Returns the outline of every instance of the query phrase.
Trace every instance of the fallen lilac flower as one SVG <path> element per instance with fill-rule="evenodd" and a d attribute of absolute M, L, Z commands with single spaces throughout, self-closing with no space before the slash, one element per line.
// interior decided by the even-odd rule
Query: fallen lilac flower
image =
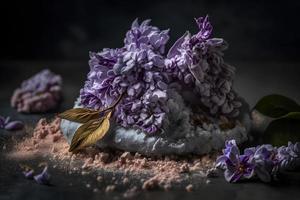
<path fill-rule="evenodd" d="M 289 142 L 287 147 L 283 146 L 278 148 L 273 146 L 269 144 L 265 144 L 260 146 L 248 148 L 244 150 L 244 154 L 240 156 L 240 151 L 236 144 L 235 140 L 231 140 L 225 142 L 225 148 L 222 155 L 216 159 L 216 166 L 225 170 L 224 174 L 225 178 L 228 182 L 236 182 L 242 179 L 249 179 L 254 177 L 258 177 L 261 181 L 266 182 L 270 182 L 279 173 L 283 171 L 299 169 L 300 165 L 300 143 L 293 144 Z"/>
<path fill-rule="evenodd" d="M 26 165 L 20 165 L 20 167 L 24 170 L 22 172 L 25 177 L 25 178 L 29 179 L 33 179 L 34 174 L 34 170 L 30 167 Z"/>
<path fill-rule="evenodd" d="M 50 174 L 48 172 L 48 166 L 45 166 L 43 170 L 40 174 L 34 176 L 34 180 L 39 184 L 45 185 L 49 185 L 50 183 Z"/>
<path fill-rule="evenodd" d="M 244 178 L 248 179 L 253 177 L 254 173 L 254 165 L 250 162 L 249 161 L 251 157 L 247 155 L 240 155 L 239 150 L 234 140 L 227 142 L 226 143 L 226 147 L 223 152 L 225 154 L 217 159 L 217 165 L 221 166 L 225 171 L 224 175 L 226 180 L 229 182 L 236 182 L 243 178 Z"/>
<path fill-rule="evenodd" d="M 10 121 L 10 117 L 6 117 L 6 118 L 2 116 L 0 116 L 0 128 L 11 131 L 18 130 L 22 129 L 24 127 L 24 123 L 20 121 L 16 120 L 17 121 Z"/>

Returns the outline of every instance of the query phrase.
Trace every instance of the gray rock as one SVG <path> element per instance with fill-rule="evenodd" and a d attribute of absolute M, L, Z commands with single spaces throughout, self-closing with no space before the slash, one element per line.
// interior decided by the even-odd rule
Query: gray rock
<path fill-rule="evenodd" d="M 237 120 L 241 123 L 236 123 L 234 128 L 227 130 L 221 130 L 218 125 L 217 121 L 207 125 L 206 129 L 200 126 L 195 126 L 190 123 L 189 117 L 192 111 L 188 106 L 186 106 L 181 96 L 175 90 L 170 90 L 169 93 L 170 101 L 168 101 L 168 105 L 170 112 L 167 114 L 169 115 L 163 126 L 164 132 L 158 135 L 149 135 L 137 129 L 126 129 L 115 124 L 112 124 L 109 133 L 96 144 L 100 148 L 104 148 L 108 147 L 133 152 L 137 152 L 146 155 L 160 155 L 175 154 L 182 155 L 191 153 L 198 154 L 204 154 L 215 150 L 223 149 L 225 140 L 234 139 L 239 143 L 243 142 L 247 140 L 247 134 L 250 129 L 251 123 L 248 104 L 242 99 L 240 99 L 243 105 L 240 110 L 240 114 Z M 64 135 L 70 143 L 75 132 L 81 124 L 62 119 L 61 128 Z M 74 107 L 80 107 L 78 99 Z"/>

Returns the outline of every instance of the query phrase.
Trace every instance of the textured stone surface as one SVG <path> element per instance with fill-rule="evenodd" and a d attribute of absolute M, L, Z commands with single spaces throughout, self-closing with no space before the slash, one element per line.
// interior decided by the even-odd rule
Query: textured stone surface
<path fill-rule="evenodd" d="M 173 91 L 168 91 L 172 99 L 168 101 L 168 105 L 170 112 L 168 113 L 170 121 L 164 122 L 164 133 L 150 136 L 147 134 L 137 129 L 126 129 L 113 124 L 108 134 L 100 141 L 98 141 L 97 146 L 101 148 L 110 147 L 132 152 L 138 152 L 142 154 L 149 155 L 183 154 L 187 154 L 191 153 L 202 154 L 208 153 L 214 150 L 218 150 L 223 149 L 224 141 L 230 139 L 234 139 L 239 143 L 246 141 L 248 139 L 247 134 L 249 132 L 251 123 L 249 113 L 249 106 L 242 98 L 243 105 L 240 115 L 234 123 L 234 127 L 226 130 L 221 129 L 218 120 L 213 121 L 199 125 L 193 125 L 190 121 L 190 115 L 194 113 L 190 108 L 186 106 L 181 96 L 177 93 Z M 81 124 L 62 119 L 61 126 L 62 131 L 69 143 L 70 143 L 75 132 Z M 75 107 L 79 107 L 79 101 L 76 101 Z"/>

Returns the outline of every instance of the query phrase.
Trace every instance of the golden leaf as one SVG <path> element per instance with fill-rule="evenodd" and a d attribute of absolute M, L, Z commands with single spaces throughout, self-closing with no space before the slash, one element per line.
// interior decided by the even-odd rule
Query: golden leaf
<path fill-rule="evenodd" d="M 85 123 L 89 121 L 94 119 L 98 119 L 99 117 L 100 111 L 84 108 L 72 108 L 74 109 L 70 109 L 64 112 L 59 114 L 58 116 L 63 119 L 65 119 L 76 122 L 81 123 Z"/>
<path fill-rule="evenodd" d="M 97 119 L 92 120 L 80 126 L 75 133 L 74 137 L 72 139 L 71 144 L 69 149 L 70 153 L 86 147 L 94 144 L 99 140 L 104 137 L 107 132 L 108 132 L 110 125 L 110 120 L 109 122 L 112 112 L 113 111 L 110 111 L 105 114 L 103 118 Z"/>

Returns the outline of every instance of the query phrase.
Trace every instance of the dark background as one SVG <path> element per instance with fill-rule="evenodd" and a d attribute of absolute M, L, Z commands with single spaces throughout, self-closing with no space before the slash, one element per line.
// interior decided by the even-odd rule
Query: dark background
<path fill-rule="evenodd" d="M 299 61 L 299 53 L 298 48 L 300 44 L 299 14 L 300 6 L 300 1 L 262 1 L 254 0 L 250 1 L 214 0 L 150 0 L 146 1 L 140 0 L 84 0 L 61 1 L 57 0 L 21 1 L 10 0 L 1 3 L 1 37 L 0 42 L 2 51 L 0 55 L 0 60 L 81 60 L 88 61 L 88 51 L 99 51 L 105 47 L 113 48 L 122 46 L 125 34 L 134 19 L 138 17 L 142 20 L 152 18 L 152 24 L 163 29 L 171 28 L 169 46 L 187 30 L 195 32 L 197 27 L 194 22 L 194 17 L 209 15 L 214 28 L 213 36 L 222 37 L 229 41 L 230 47 L 226 54 L 226 60 L 275 61 Z"/>
<path fill-rule="evenodd" d="M 58 0 L 22 1 L 10 0 L 1 2 L 0 11 L 0 50 L 0 114 L 24 121 L 28 126 L 34 126 L 41 117 L 53 118 L 55 113 L 49 113 L 45 115 L 27 115 L 19 113 L 14 109 L 10 107 L 10 98 L 15 88 L 19 86 L 21 82 L 46 67 L 62 76 L 64 101 L 56 112 L 61 112 L 71 107 L 83 84 L 89 69 L 88 64 L 88 51 L 99 51 L 105 47 L 113 48 L 122 46 L 124 37 L 132 22 L 137 16 L 141 19 L 153 18 L 152 24 L 163 29 L 171 28 L 169 46 L 187 30 L 195 32 L 197 28 L 192 18 L 208 14 L 214 27 L 213 36 L 226 38 L 230 45 L 224 59 L 237 68 L 234 87 L 237 92 L 253 107 L 262 96 L 274 93 L 279 93 L 300 101 L 299 87 L 300 83 L 300 60 L 299 56 L 300 34 L 299 21 L 300 1 L 262 1 L 254 0 L 250 1 L 214 0 L 154 0 L 150 1 L 134 0 L 99 0 L 81 1 L 77 0 L 67 1 Z M 83 185 L 87 182 L 96 179 L 89 176 L 85 177 L 66 174 L 62 171 L 52 169 L 53 187 L 38 186 L 31 181 L 26 180 L 18 170 L 18 161 L 8 160 L 4 157 L 5 151 L 2 147 L 8 141 L 2 138 L 3 134 L 9 138 L 17 135 L 10 132 L 0 131 L 0 199 L 110 199 L 117 199 L 114 195 L 92 192 Z M 139 199 L 233 199 L 279 199 L 299 199 L 299 173 L 296 183 L 285 182 L 279 185 L 248 182 L 237 184 L 227 184 L 222 177 L 212 180 L 211 184 L 205 185 L 192 194 L 182 191 L 163 192 L 165 191 L 143 192 Z M 73 186 L 68 186 L 69 182 L 74 182 Z"/>

